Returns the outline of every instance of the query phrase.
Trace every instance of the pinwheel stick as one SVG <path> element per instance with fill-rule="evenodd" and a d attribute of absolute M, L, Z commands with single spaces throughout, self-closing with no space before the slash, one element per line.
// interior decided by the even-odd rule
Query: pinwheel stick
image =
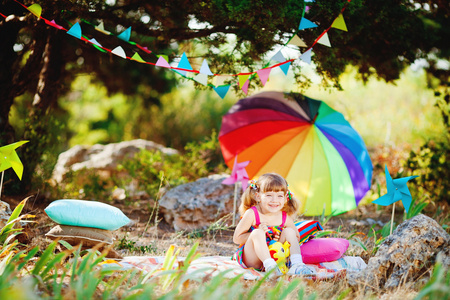
<path fill-rule="evenodd" d="M 233 209 L 233 215 L 232 226 L 235 226 L 236 218 L 236 206 L 238 194 L 238 182 L 235 182 L 234 196 Z"/>
<path fill-rule="evenodd" d="M 394 201 L 393 206 L 391 219 L 390 230 L 390 234 L 392 234 L 393 228 L 394 217 L 395 207 L 395 203 Z"/>
<path fill-rule="evenodd" d="M 0 200 L 1 198 L 2 188 L 4 176 L 4 171 L 2 171 L 2 174 L 0 184 Z"/>

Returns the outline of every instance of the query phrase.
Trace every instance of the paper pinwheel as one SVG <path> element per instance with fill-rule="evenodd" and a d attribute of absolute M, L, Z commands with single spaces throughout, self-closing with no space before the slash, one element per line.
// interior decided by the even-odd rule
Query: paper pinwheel
<path fill-rule="evenodd" d="M 387 166 L 385 164 L 385 171 L 387 190 L 387 194 L 382 196 L 379 198 L 373 201 L 373 203 L 378 204 L 383 206 L 387 206 L 401 200 L 405 208 L 406 212 L 408 212 L 412 201 L 412 197 L 408 188 L 406 184 L 409 180 L 420 176 L 412 176 L 395 179 L 392 179 L 389 173 Z"/>
<path fill-rule="evenodd" d="M 13 168 L 13 169 L 19 178 L 21 180 L 23 172 L 23 165 L 18 156 L 15 150 L 15 149 L 28 142 L 29 141 L 21 141 L 1 147 L 0 148 L 0 172 L 2 172 L 9 168 Z"/>
<path fill-rule="evenodd" d="M 233 167 L 232 171 L 231 176 L 226 179 L 221 183 L 223 184 L 230 185 L 234 184 L 239 181 L 242 183 L 242 188 L 244 191 L 247 187 L 249 179 L 247 172 L 245 168 L 250 162 L 251 161 L 247 161 L 239 163 L 237 161 L 237 156 L 235 156 L 234 166 Z"/>

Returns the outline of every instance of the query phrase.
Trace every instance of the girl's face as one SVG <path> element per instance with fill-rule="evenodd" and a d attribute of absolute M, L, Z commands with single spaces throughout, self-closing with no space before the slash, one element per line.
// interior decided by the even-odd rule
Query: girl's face
<path fill-rule="evenodd" d="M 281 211 L 284 206 L 286 202 L 286 193 L 282 191 L 274 192 L 272 191 L 268 191 L 263 193 L 258 193 L 257 195 L 262 213 L 272 213 L 276 212 Z"/>

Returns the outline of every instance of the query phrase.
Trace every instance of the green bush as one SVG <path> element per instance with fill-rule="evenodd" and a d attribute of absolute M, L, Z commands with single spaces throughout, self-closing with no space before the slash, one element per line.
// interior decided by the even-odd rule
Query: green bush
<path fill-rule="evenodd" d="M 445 201 L 450 205 L 450 182 L 448 178 L 448 170 L 450 170 L 450 143 L 448 138 L 440 141 L 435 141 L 431 140 L 421 146 L 418 151 L 411 151 L 409 159 L 406 162 L 406 173 L 409 175 L 419 175 L 419 177 L 415 179 L 415 184 L 410 186 L 411 190 L 417 189 L 417 194 L 430 199 L 436 202 Z"/>
<path fill-rule="evenodd" d="M 220 149 L 218 144 L 217 133 L 213 131 L 212 136 L 201 142 L 193 142 L 188 144 L 185 148 L 185 154 L 168 155 L 158 152 L 143 150 L 138 153 L 132 158 L 126 160 L 118 167 L 119 171 L 126 171 L 129 175 L 129 180 L 133 179 L 137 181 L 140 187 L 150 195 L 157 195 L 161 185 L 166 186 L 173 187 L 193 181 L 213 173 L 223 172 L 226 168 L 220 153 Z"/>

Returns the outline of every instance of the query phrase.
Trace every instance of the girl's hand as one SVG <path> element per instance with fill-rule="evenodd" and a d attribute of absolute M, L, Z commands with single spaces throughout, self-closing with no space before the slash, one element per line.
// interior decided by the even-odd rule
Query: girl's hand
<path fill-rule="evenodd" d="M 260 223 L 259 228 L 263 230 L 263 231 L 267 233 L 269 230 L 267 224 L 268 223 Z"/>
<path fill-rule="evenodd" d="M 280 235 L 280 233 L 276 232 L 274 232 L 273 236 L 273 240 L 278 241 L 279 241 Z"/>

